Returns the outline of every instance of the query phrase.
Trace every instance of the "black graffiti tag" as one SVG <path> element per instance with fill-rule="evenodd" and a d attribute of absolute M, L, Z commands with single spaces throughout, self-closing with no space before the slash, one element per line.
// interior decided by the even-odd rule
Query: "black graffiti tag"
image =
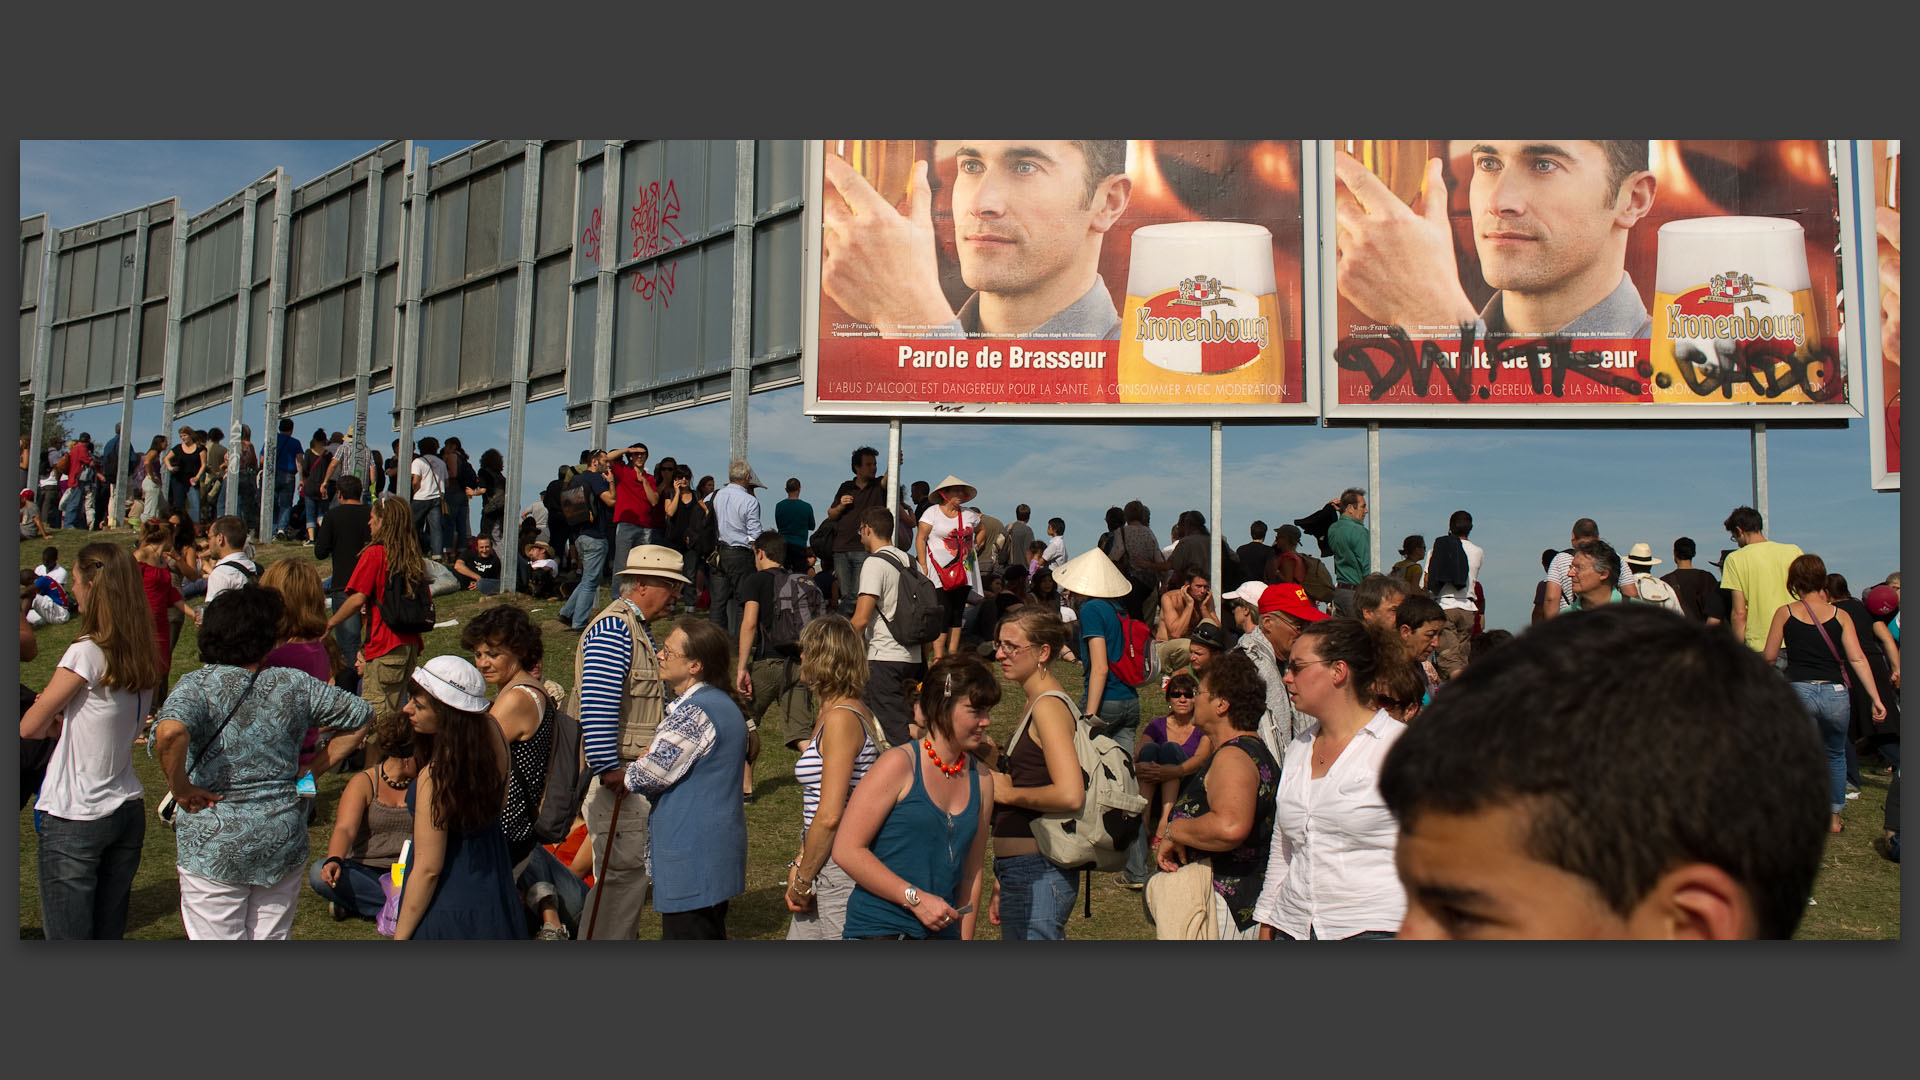
<path fill-rule="evenodd" d="M 1683 381 L 1697 396 L 1706 397 L 1718 392 L 1724 400 L 1731 400 L 1736 386 L 1745 384 L 1763 399 L 1772 400 L 1801 387 L 1813 402 L 1839 401 L 1844 389 L 1836 356 L 1832 352 L 1793 347 L 1787 343 L 1766 339 L 1743 342 L 1715 338 L 1712 358 L 1694 340 L 1682 340 L 1676 345 L 1675 360 Z M 1672 379 L 1663 373 L 1658 381 L 1662 389 L 1669 387 Z"/>
<path fill-rule="evenodd" d="M 1474 397 L 1472 353 L 1476 330 L 1475 324 L 1461 324 L 1458 351 L 1451 356 L 1439 341 L 1425 340 L 1417 348 L 1401 326 L 1389 327 L 1387 340 L 1348 338 L 1337 347 L 1334 359 L 1341 368 L 1362 373 L 1369 379 L 1369 398 L 1377 402 L 1402 381 L 1411 384 L 1415 397 L 1427 398 L 1435 373 L 1456 402 L 1466 403 Z M 1512 362 L 1527 371 L 1534 394 L 1564 397 L 1568 374 L 1575 374 L 1638 397 L 1643 384 L 1632 376 L 1604 368 L 1605 354 L 1597 351 L 1575 351 L 1567 338 L 1531 339 L 1509 345 L 1505 335 L 1489 334 L 1485 351 L 1490 359 L 1486 384 L 1477 389 L 1477 397 L 1486 401 L 1504 363 Z M 1384 365 L 1376 362 L 1374 353 L 1385 359 Z"/>

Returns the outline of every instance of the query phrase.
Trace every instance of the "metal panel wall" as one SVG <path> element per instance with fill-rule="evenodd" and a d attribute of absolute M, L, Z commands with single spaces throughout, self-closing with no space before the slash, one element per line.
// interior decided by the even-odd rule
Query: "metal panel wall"
<path fill-rule="evenodd" d="M 32 382 L 41 287 L 46 268 L 44 264 L 47 247 L 48 217 L 45 213 L 21 220 L 20 281 L 21 285 L 18 364 L 21 388 L 26 389 Z"/>
<path fill-rule="evenodd" d="M 563 391 L 566 326 L 566 267 L 572 248 L 571 218 L 576 151 L 570 141 L 541 144 L 538 177 L 527 177 L 526 141 L 508 140 L 479 143 L 432 164 L 428 172 L 422 323 L 417 372 L 416 424 L 425 424 L 498 409 L 508 404 L 512 377 L 519 267 L 525 241 L 533 245 L 535 289 L 532 320 L 533 398 Z M 530 181 L 539 183 L 534 236 L 523 237 L 523 199 Z"/>
<path fill-rule="evenodd" d="M 374 260 L 372 375 L 390 377 L 396 336 L 400 238 L 404 225 L 405 174 L 411 143 L 392 140 L 297 188 L 292 195 L 288 309 L 280 414 L 290 415 L 353 400 L 363 293 L 369 214 L 369 177 L 379 171 L 378 242 Z"/>
<path fill-rule="evenodd" d="M 164 326 L 170 278 L 164 259 L 170 248 L 175 200 L 169 199 L 57 233 L 48 382 L 42 406 L 66 410 L 120 402 L 127 383 L 128 348 L 132 349 L 137 394 L 157 392 L 165 339 Z"/>
<path fill-rule="evenodd" d="M 611 164 L 597 142 L 581 143 L 572 284 L 574 296 L 571 368 L 580 372 L 593 371 L 602 301 L 613 305 L 608 420 L 621 420 L 727 398 L 731 388 L 730 357 L 736 155 L 732 140 L 655 140 L 624 143 Z M 751 387 L 757 391 L 798 383 L 801 373 L 803 144 L 797 140 L 755 142 Z M 581 378 L 569 384 L 567 421 L 574 428 L 592 424 L 593 387 Z M 618 169 L 620 201 L 612 215 L 603 208 L 602 185 L 609 165 Z M 601 260 L 610 258 L 615 278 L 610 297 L 601 297 Z"/>
<path fill-rule="evenodd" d="M 268 291 L 271 268 L 271 238 L 276 170 L 214 207 L 188 219 L 179 353 L 172 416 L 181 416 L 231 400 L 236 359 L 244 361 L 251 390 L 256 372 L 260 373 L 259 386 L 264 387 Z M 244 318 L 247 332 L 244 357 L 236 357 L 236 335 Z M 249 221 L 248 202 L 254 203 Z"/>

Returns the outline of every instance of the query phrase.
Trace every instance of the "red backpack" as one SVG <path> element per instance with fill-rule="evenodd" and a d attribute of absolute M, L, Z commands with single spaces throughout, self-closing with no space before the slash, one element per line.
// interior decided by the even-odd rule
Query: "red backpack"
<path fill-rule="evenodd" d="M 1144 622 L 1130 618 L 1123 612 L 1115 611 L 1119 619 L 1123 644 L 1118 655 L 1109 658 L 1109 671 L 1129 687 L 1141 687 L 1158 672 L 1158 654 L 1152 647 L 1150 631 Z"/>

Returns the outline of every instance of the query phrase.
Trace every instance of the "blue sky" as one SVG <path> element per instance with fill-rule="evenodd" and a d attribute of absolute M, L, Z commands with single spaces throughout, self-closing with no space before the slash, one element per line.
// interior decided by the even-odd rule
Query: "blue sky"
<path fill-rule="evenodd" d="M 1386 564 L 1407 533 L 1438 534 L 1457 508 L 1475 515 L 1474 540 L 1486 548 L 1489 625 L 1519 630 L 1526 621 L 1542 548 L 1565 546 L 1573 519 L 1592 515 L 1616 549 L 1646 540 L 1671 568 L 1671 541 L 1682 534 L 1695 538 L 1705 561 L 1727 544 L 1719 524 L 1731 508 L 1752 501 L 1747 431 L 1443 427 L 1382 431 L 1382 489 L 1371 494 Z M 1208 428 L 1087 424 L 947 424 L 915 420 L 903 425 L 903 479 L 937 482 L 951 472 L 979 488 L 981 509 L 1010 521 L 1015 503 L 1030 503 L 1037 532 L 1051 515 L 1066 519 L 1069 552 L 1078 553 L 1103 529 L 1104 509 L 1137 497 L 1151 507 L 1161 538 L 1182 509 L 1207 510 Z M 281 165 L 298 186 L 381 142 L 369 139 L 324 141 L 149 142 L 24 142 L 20 145 L 21 217 L 47 212 L 55 228 L 69 228 L 176 194 L 196 214 Z M 1856 419 L 1844 430 L 1769 430 L 1769 535 L 1818 553 L 1859 590 L 1898 567 L 1898 495 L 1869 489 L 1866 423 Z M 1224 529 L 1215 530 L 1239 546 L 1256 518 L 1272 526 L 1306 514 L 1347 486 L 1366 486 L 1365 429 L 1273 424 L 1226 427 Z M 751 398 L 750 459 L 774 491 L 761 493 L 766 521 L 785 478 L 796 475 L 819 510 L 848 472 L 848 453 L 859 445 L 886 449 L 886 422 L 816 423 L 801 414 L 802 392 L 793 387 Z M 613 425 L 610 443 L 647 442 L 656 459 L 668 454 L 725 480 L 729 409 L 722 403 Z M 524 508 L 589 439 L 586 431 L 542 437 L 563 427 L 559 397 L 529 405 L 526 468 L 517 505 Z M 420 429 L 421 435 L 459 435 L 470 452 L 507 445 L 505 411 Z M 296 416 L 298 435 L 349 427 L 351 403 Z M 69 413 L 68 427 L 103 437 L 119 419 L 120 405 Z M 394 438 L 386 392 L 371 400 L 369 436 L 382 447 Z M 158 428 L 159 397 L 135 405 L 135 430 L 148 437 Z M 471 139 L 421 139 L 435 161 L 472 143 Z M 227 428 L 230 407 L 223 404 L 181 420 Z M 243 413 L 257 433 L 264 423 L 264 397 L 253 395 Z"/>

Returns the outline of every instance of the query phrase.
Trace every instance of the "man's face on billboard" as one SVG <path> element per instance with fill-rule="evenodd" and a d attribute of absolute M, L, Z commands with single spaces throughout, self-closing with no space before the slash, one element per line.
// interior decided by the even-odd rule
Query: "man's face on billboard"
<path fill-rule="evenodd" d="M 1470 201 L 1476 246 L 1485 280 L 1493 287 L 1528 294 L 1548 294 L 1590 269 L 1613 234 L 1623 201 L 1631 198 L 1628 184 L 1614 192 L 1605 151 L 1597 142 L 1580 140 L 1511 140 L 1473 142 Z"/>
<path fill-rule="evenodd" d="M 1069 140 L 957 140 L 953 204 L 955 235 L 963 279 L 969 288 L 985 293 L 1018 294 L 1040 287 L 1069 268 L 1099 236 L 1090 230 L 1100 202 L 1088 198 L 1087 165 L 1082 152 Z"/>

